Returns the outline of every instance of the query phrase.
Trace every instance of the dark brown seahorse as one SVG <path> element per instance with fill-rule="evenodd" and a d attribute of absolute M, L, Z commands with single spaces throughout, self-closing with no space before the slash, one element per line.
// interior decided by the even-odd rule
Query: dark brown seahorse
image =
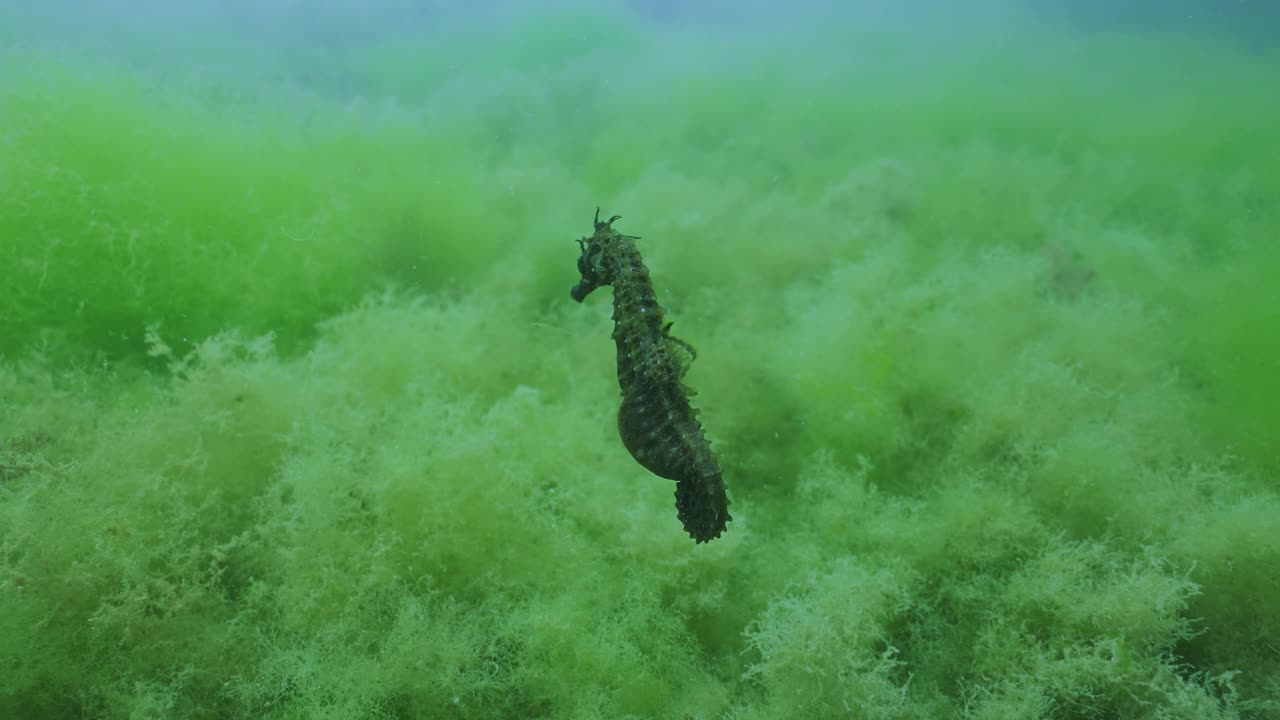
<path fill-rule="evenodd" d="M 617 423 L 623 444 L 638 463 L 658 476 L 677 482 L 675 495 L 678 518 L 697 544 L 719 537 L 731 519 L 722 473 L 689 399 L 693 392 L 681 381 L 696 353 L 690 345 L 670 334 L 671 322 L 664 322 L 665 312 L 658 304 L 649 273 L 634 242 L 639 237 L 620 234 L 611 227 L 620 215 L 601 222 L 597 208 L 592 237 L 578 239 L 582 251 L 577 263 L 582 278 L 569 294 L 580 303 L 598 286 L 613 285 L 614 323 L 613 337 L 617 347 L 618 380 L 623 395 Z"/>

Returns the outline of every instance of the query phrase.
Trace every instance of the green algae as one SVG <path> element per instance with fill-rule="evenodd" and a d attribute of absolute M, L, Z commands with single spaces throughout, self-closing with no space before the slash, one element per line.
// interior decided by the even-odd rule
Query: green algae
<path fill-rule="evenodd" d="M 582 12 L 311 52 L 299 67 L 258 64 L 288 54 L 251 45 L 218 76 L 10 48 L 0 73 L 0 289 L 0 715 L 8 717 L 1270 718 L 1280 712 L 1280 496 L 1276 493 L 1275 250 L 1280 161 L 1261 151 L 1280 117 L 1275 56 L 1174 34 L 1085 37 L 1037 29 L 932 44 L 830 25 L 802 47 L 743 28 L 709 39 L 610 12 Z M 700 352 L 691 372 L 733 495 L 735 528 L 717 543 L 695 549 L 670 521 L 670 487 L 637 467 L 618 446 L 606 307 L 567 307 L 582 216 L 598 203 L 645 221 L 646 258 Z M 846 53 L 849 36 L 876 52 Z"/>

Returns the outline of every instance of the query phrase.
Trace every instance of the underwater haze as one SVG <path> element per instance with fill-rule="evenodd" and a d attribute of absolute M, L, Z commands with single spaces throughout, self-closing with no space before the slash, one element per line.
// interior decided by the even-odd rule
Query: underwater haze
<path fill-rule="evenodd" d="M 987 719 L 1280 719 L 1280 18 L 1270 6 L 1243 2 L 700 2 L 173 2 L 0 4 L 0 718 Z M 622 445 L 610 288 L 574 303 L 580 247 L 597 207 L 635 240 L 675 334 L 697 350 L 684 380 L 723 472 L 733 519 L 720 538 L 696 545 L 677 520 L 673 482 L 653 476 Z"/>

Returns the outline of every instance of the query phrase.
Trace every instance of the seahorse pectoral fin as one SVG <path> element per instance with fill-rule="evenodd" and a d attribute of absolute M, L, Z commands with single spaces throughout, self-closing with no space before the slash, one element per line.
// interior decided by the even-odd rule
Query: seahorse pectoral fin
<path fill-rule="evenodd" d="M 670 334 L 673 323 L 669 321 L 661 327 L 662 335 L 666 341 L 666 345 L 673 358 L 675 358 L 678 369 L 678 378 L 683 378 L 697 356 L 696 349 L 687 342 Z"/>
<path fill-rule="evenodd" d="M 675 362 L 675 366 L 677 370 L 676 380 L 682 379 L 687 373 L 696 357 L 696 353 L 692 352 L 692 348 L 675 338 L 669 338 L 667 344 L 668 350 Z"/>

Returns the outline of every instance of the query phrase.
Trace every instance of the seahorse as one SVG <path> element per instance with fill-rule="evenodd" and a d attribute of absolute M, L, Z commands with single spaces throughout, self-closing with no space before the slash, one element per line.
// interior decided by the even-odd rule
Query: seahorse
<path fill-rule="evenodd" d="M 611 227 L 620 215 L 601 222 L 597 207 L 592 236 L 578 239 L 581 252 L 577 265 L 582 278 L 570 291 L 571 298 L 580 303 L 596 288 L 607 285 L 613 286 L 613 338 L 617 348 L 617 369 L 622 398 L 617 424 L 624 447 L 640 465 L 660 477 L 676 481 L 675 499 L 678 519 L 697 544 L 719 537 L 731 518 L 721 469 L 698 420 L 698 412 L 689 401 L 694 392 L 682 381 L 696 353 L 691 345 L 671 335 L 665 311 L 658 303 L 650 276 L 634 241 L 640 237 L 621 234 Z"/>

